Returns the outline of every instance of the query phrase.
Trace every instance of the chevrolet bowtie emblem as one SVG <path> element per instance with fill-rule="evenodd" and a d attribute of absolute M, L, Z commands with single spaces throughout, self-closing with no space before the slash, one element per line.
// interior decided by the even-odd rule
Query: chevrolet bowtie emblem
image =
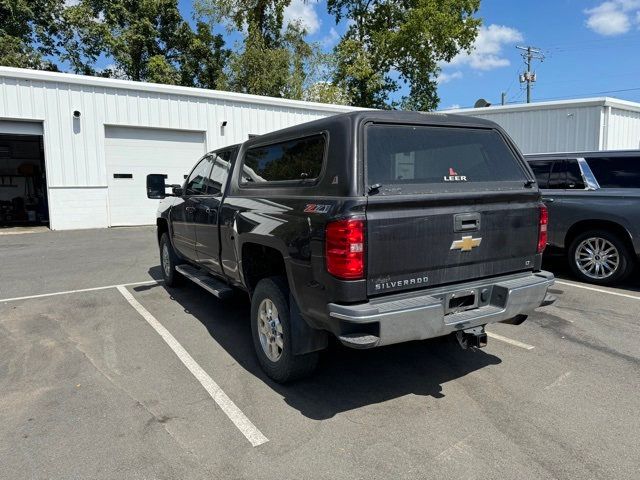
<path fill-rule="evenodd" d="M 463 236 L 460 240 L 456 240 L 452 242 L 450 249 L 451 250 L 457 249 L 463 251 L 470 251 L 474 248 L 479 246 L 481 242 L 482 238 L 474 238 L 471 236 Z"/>

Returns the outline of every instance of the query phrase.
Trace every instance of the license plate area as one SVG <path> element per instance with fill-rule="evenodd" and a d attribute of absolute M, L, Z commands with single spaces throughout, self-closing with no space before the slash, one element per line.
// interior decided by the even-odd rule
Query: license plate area
<path fill-rule="evenodd" d="M 444 296 L 444 307 L 445 315 L 453 314 L 468 310 L 470 310 L 478 307 L 478 293 L 477 289 L 472 289 L 468 290 L 463 290 L 449 293 Z"/>

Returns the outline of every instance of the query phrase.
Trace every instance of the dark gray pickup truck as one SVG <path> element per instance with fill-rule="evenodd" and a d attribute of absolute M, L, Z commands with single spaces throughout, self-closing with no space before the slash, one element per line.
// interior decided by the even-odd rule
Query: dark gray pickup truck
<path fill-rule="evenodd" d="M 640 254 L 640 151 L 601 151 L 531 155 L 525 156 L 535 174 L 545 202 L 549 210 L 549 223 L 548 242 L 550 246 L 563 249 L 573 272 L 580 280 L 596 284 L 607 285 L 622 281 L 633 272 Z"/>
<path fill-rule="evenodd" d="M 250 299 L 253 342 L 259 362 L 270 378 L 283 382 L 311 373 L 331 334 L 349 348 L 366 348 L 454 334 L 463 347 L 486 345 L 485 325 L 495 322 L 520 324 L 532 310 L 549 300 L 547 292 L 554 275 L 541 270 L 542 252 L 546 244 L 547 213 L 531 170 L 504 131 L 490 121 L 454 115 L 367 111 L 334 116 L 250 139 L 241 145 L 217 150 L 200 159 L 184 183 L 160 203 L 157 225 L 163 275 L 169 287 L 186 277 L 220 298 L 235 288 L 246 291 Z M 147 189 L 149 198 L 165 198 L 164 176 L 149 175 Z"/>

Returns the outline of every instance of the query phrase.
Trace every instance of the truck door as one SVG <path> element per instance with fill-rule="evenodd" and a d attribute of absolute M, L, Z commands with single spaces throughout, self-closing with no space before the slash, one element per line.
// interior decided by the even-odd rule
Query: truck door
<path fill-rule="evenodd" d="M 224 274 L 220 261 L 220 237 L 219 226 L 220 208 L 225 187 L 230 170 L 231 161 L 235 153 L 235 148 L 215 152 L 211 155 L 213 166 L 207 184 L 206 195 L 200 198 L 200 202 L 196 206 L 195 216 L 196 244 L 197 261 L 203 267 L 216 274 Z"/>
<path fill-rule="evenodd" d="M 195 215 L 197 207 L 205 196 L 207 183 L 212 167 L 212 160 L 210 155 L 205 155 L 196 165 L 187 179 L 181 199 L 172 207 L 170 216 L 173 229 L 173 243 L 174 247 L 182 257 L 192 261 L 197 261 L 197 257 L 195 247 L 196 238 L 195 221 Z"/>

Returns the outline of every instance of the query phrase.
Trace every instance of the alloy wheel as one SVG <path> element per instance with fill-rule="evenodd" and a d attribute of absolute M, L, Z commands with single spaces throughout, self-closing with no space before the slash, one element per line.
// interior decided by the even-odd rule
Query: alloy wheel
<path fill-rule="evenodd" d="M 582 241 L 576 248 L 574 257 L 576 265 L 582 274 L 590 278 L 597 280 L 603 280 L 613 275 L 618 269 L 620 265 L 620 254 L 614 244 L 605 238 L 597 237 L 591 237 Z"/>
<path fill-rule="evenodd" d="M 281 357 L 284 346 L 283 328 L 280 320 L 278 311 L 274 303 L 270 299 L 266 298 L 260 304 L 258 310 L 258 332 L 260 343 L 264 352 L 268 359 L 274 362 L 278 361 Z"/>

